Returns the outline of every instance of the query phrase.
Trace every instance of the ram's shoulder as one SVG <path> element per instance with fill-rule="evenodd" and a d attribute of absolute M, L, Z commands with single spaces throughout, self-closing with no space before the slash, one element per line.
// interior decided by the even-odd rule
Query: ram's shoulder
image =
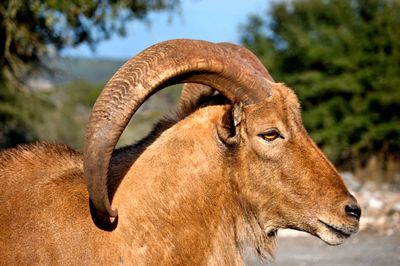
<path fill-rule="evenodd" d="M 28 163 L 37 161 L 40 159 L 50 159 L 53 161 L 62 161 L 65 159 L 70 159 L 75 160 L 81 157 L 81 153 L 73 149 L 69 146 L 64 144 L 41 142 L 36 142 L 38 143 L 20 145 L 14 148 L 4 149 L 0 150 L 0 165 L 3 166 L 8 163 L 13 162 L 19 162 Z"/>
<path fill-rule="evenodd" d="M 64 144 L 60 144 L 40 142 L 38 143 L 21 145 L 15 148 L 0 150 L 0 174 L 4 183 L 4 179 L 13 179 L 14 182 L 23 181 L 29 182 L 34 180 L 44 182 L 59 181 L 65 176 L 74 177 L 78 172 L 82 172 L 83 166 L 81 153 Z"/>

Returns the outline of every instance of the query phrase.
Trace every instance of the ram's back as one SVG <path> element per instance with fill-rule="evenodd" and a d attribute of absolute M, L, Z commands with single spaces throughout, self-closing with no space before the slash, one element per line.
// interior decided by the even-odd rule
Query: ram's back
<path fill-rule="evenodd" d="M 0 156 L 0 208 L 1 212 L 0 219 L 0 256 L 5 264 L 23 263 L 32 264 L 50 264 L 63 258 L 67 259 L 73 253 L 75 258 L 88 255 L 89 247 L 82 250 L 81 244 L 91 237 L 92 226 L 88 206 L 88 198 L 83 176 L 83 170 L 81 154 L 65 145 L 39 143 L 1 151 Z"/>

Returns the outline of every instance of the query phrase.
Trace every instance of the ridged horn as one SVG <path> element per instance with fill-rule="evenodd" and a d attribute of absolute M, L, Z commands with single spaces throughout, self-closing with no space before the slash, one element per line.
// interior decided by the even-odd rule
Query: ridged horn
<path fill-rule="evenodd" d="M 214 91 L 212 87 L 206 85 L 193 83 L 185 83 L 182 89 L 178 104 L 178 110 L 183 113 L 187 110 L 195 109 L 203 100 L 208 98 L 213 95 Z M 273 82 L 274 80 L 260 60 L 249 50 L 240 46 L 229 43 L 218 43 L 218 45 L 228 49 L 239 56 L 244 60 L 248 62 L 251 66 L 261 74 Z"/>
<path fill-rule="evenodd" d="M 217 44 L 227 49 L 231 51 L 231 52 L 236 54 L 251 65 L 251 66 L 263 76 L 267 78 L 269 80 L 273 82 L 275 82 L 274 81 L 272 77 L 261 61 L 258 59 L 256 55 L 249 50 L 243 47 L 229 43 L 223 42 L 225 43 L 219 43 Z"/>
<path fill-rule="evenodd" d="M 214 89 L 211 87 L 207 85 L 200 84 L 194 83 L 185 83 L 182 89 L 180 97 L 178 102 L 178 106 L 177 109 L 179 113 L 184 113 L 188 110 L 196 110 L 196 109 L 202 102 L 210 97 L 214 94 Z"/>
<path fill-rule="evenodd" d="M 86 131 L 86 136 L 84 148 L 84 170 L 91 203 L 102 218 L 117 217 L 117 210 L 111 208 L 110 197 L 107 185 L 107 176 L 112 153 L 119 138 L 132 116 L 144 101 L 156 92 L 165 87 L 174 84 L 187 82 L 204 84 L 216 89 L 231 101 L 239 101 L 246 105 L 257 103 L 269 95 L 268 83 L 265 76 L 261 75 L 245 60 L 225 47 L 205 41 L 180 39 L 167 41 L 157 44 L 143 51 L 123 65 L 108 82 L 96 101 L 91 113 Z"/>

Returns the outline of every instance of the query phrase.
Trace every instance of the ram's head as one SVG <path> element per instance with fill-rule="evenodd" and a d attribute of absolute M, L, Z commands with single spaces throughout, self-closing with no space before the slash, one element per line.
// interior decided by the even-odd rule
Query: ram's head
<path fill-rule="evenodd" d="M 107 222 L 110 218 L 118 216 L 116 210 L 111 208 L 110 199 L 113 195 L 107 191 L 107 174 L 112 152 L 119 137 L 133 114 L 146 99 L 159 90 L 169 85 L 177 83 L 198 83 L 186 86 L 182 98 L 181 108 L 190 103 L 198 104 L 200 98 L 204 99 L 204 93 L 211 95 L 215 89 L 228 101 L 219 118 L 214 124 L 213 145 L 217 145 L 226 160 L 222 164 L 225 174 L 229 176 L 229 182 L 246 211 L 251 213 L 266 232 L 273 235 L 280 228 L 292 228 L 308 232 L 319 237 L 329 244 L 339 244 L 358 229 L 360 210 L 353 196 L 351 196 L 338 173 L 310 138 L 303 126 L 297 99 L 294 93 L 282 84 L 274 82 L 268 72 L 253 54 L 244 48 L 229 44 L 214 44 L 202 41 L 184 40 L 174 40 L 158 44 L 146 50 L 124 65 L 109 82 L 94 106 L 87 133 L 85 148 L 85 174 L 92 203 L 96 210 L 97 217 Z"/>

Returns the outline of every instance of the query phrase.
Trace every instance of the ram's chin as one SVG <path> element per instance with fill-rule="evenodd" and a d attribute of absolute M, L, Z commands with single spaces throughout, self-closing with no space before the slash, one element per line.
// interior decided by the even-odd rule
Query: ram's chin
<path fill-rule="evenodd" d="M 339 245 L 343 243 L 348 237 L 338 236 L 334 234 L 330 233 L 323 232 L 321 233 L 317 233 L 317 235 L 321 240 L 330 245 Z"/>
<path fill-rule="evenodd" d="M 330 245 L 339 245 L 341 244 L 347 239 L 351 236 L 351 234 L 355 232 L 355 230 L 348 230 L 348 229 L 322 222 L 320 222 L 316 234 L 321 240 Z"/>

